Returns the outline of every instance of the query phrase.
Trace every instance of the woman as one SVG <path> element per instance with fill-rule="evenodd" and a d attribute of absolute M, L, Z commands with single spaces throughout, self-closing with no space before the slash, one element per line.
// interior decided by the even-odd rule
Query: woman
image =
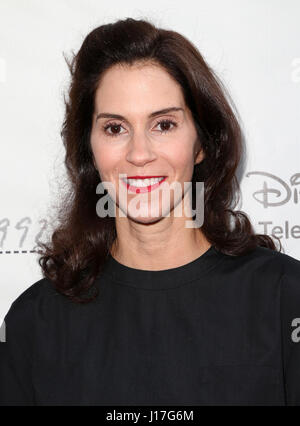
<path fill-rule="evenodd" d="M 226 91 L 194 45 L 178 33 L 157 28 L 149 22 L 127 18 L 95 29 L 86 38 L 69 66 L 72 78 L 62 132 L 66 153 L 65 161 L 71 185 L 59 212 L 60 223 L 48 244 L 43 244 L 39 261 L 44 277 L 30 287 L 15 300 L 6 316 L 6 342 L 1 345 L 1 403 L 5 405 L 218 405 L 287 405 L 300 403 L 300 355 L 298 331 L 300 312 L 300 261 L 280 252 L 269 235 L 256 235 L 245 212 L 234 211 L 240 188 L 235 174 L 243 153 L 242 132 Z M 196 182 L 204 182 L 203 220 L 200 227 L 186 224 L 199 193 Z M 168 185 L 179 183 L 182 189 L 185 182 L 192 182 L 191 191 L 171 192 L 169 206 L 163 203 Z M 104 204 L 97 204 L 107 196 L 114 204 L 116 214 L 104 215 Z M 191 202 L 181 215 L 174 212 L 187 199 Z M 98 190 L 99 177 L 107 194 Z"/>

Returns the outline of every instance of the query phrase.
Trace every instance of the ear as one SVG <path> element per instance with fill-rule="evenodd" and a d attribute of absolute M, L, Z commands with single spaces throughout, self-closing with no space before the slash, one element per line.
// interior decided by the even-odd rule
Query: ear
<path fill-rule="evenodd" d="M 195 158 L 194 163 L 195 165 L 201 163 L 205 157 L 205 154 L 202 148 L 198 149 L 195 154 Z"/>

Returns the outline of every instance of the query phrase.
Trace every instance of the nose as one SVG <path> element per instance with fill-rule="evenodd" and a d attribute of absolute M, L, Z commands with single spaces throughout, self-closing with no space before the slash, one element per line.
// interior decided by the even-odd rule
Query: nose
<path fill-rule="evenodd" d="M 130 139 L 129 147 L 126 158 L 127 160 L 137 166 L 144 166 L 148 162 L 152 161 L 157 157 L 151 145 L 151 143 L 145 135 L 140 133 L 141 134 L 136 134 Z"/>

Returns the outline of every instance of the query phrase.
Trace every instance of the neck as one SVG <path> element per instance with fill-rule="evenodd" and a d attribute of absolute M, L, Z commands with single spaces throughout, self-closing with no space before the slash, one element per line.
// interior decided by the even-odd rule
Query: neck
<path fill-rule="evenodd" d="M 117 221 L 116 225 L 117 229 L 117 238 L 111 248 L 111 254 L 118 262 L 130 267 L 137 269 L 158 270 L 174 268 L 181 266 L 194 260 L 207 251 L 211 245 L 202 233 L 201 228 L 185 228 L 180 221 L 169 222 L 167 227 L 163 221 L 147 225 L 130 222 L 125 222 L 121 223 Z"/>

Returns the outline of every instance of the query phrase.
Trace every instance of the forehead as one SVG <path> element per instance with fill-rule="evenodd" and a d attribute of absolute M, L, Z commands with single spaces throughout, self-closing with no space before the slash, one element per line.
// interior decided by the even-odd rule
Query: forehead
<path fill-rule="evenodd" d="M 170 75 L 165 69 L 156 64 L 149 64 L 119 65 L 119 64 L 112 67 L 105 72 L 101 79 L 95 94 L 95 106 L 96 112 L 107 112 L 107 111 L 119 113 L 123 110 L 123 112 L 141 113 L 141 111 L 146 113 L 173 105 L 185 108 L 185 103 L 181 87 Z"/>

